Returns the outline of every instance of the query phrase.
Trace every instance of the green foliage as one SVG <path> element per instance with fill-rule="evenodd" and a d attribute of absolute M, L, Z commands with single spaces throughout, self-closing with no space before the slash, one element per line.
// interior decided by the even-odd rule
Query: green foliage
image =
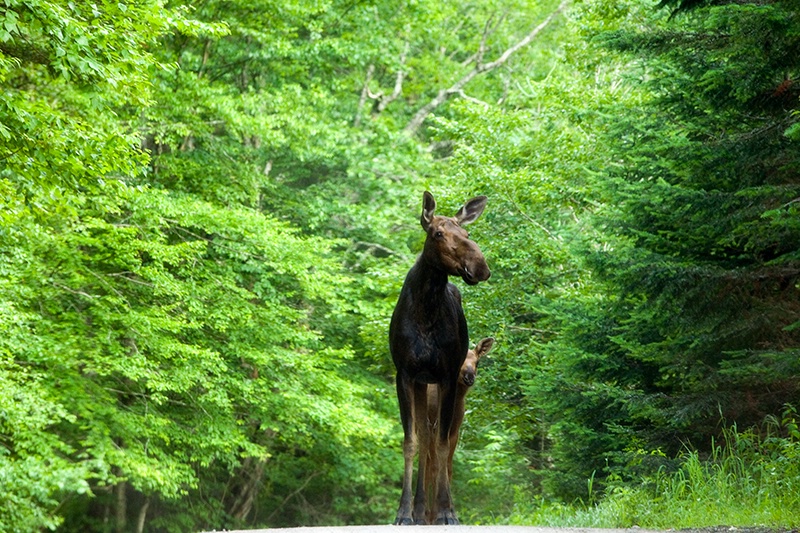
<path fill-rule="evenodd" d="M 117 187 L 112 198 L 86 198 L 82 216 L 54 218 L 45 226 L 24 215 L 10 232 L 17 242 L 4 241 L 8 321 L 23 331 L 6 339 L 9 365 L 35 370 L 35 380 L 26 372 L 10 371 L 11 385 L 41 387 L 40 402 L 17 407 L 43 413 L 12 434 L 11 466 L 21 470 L 30 454 L 65 454 L 78 464 L 53 465 L 52 475 L 91 480 L 94 490 L 121 479 L 142 493 L 169 499 L 180 498 L 203 481 L 202 468 L 219 463 L 232 472 L 246 456 L 268 461 L 289 449 L 316 449 L 320 438 L 327 448 L 317 452 L 316 460 L 360 461 L 360 450 L 370 448 L 390 434 L 386 421 L 375 413 L 371 390 L 376 386 L 367 376 L 358 377 L 344 366 L 351 352 L 321 348 L 319 335 L 301 325 L 308 313 L 300 303 L 322 301 L 337 306 L 332 288 L 347 283 L 329 257 L 331 243 L 298 235 L 285 225 L 248 209 L 223 209 L 187 196 Z M 56 430 L 54 436 L 27 446 L 27 434 L 45 429 Z M 52 489 L 33 500 L 49 506 L 53 498 Z M 28 218 L 27 232 L 18 228 Z M 337 456 L 332 451 L 353 449 Z M 8 423 L 17 419 L 11 411 Z"/>
<path fill-rule="evenodd" d="M 779 412 L 783 403 L 797 398 L 797 320 L 797 226 L 779 213 L 792 209 L 798 195 L 796 142 L 785 134 L 797 119 L 798 97 L 789 73 L 797 68 L 795 6 L 780 1 L 763 5 L 721 4 L 665 19 L 664 13 L 644 14 L 653 24 L 641 25 L 643 13 L 633 5 L 598 1 L 583 8 L 583 23 L 590 14 L 603 14 L 604 24 L 591 19 L 582 27 L 605 52 L 605 60 L 619 65 L 619 81 L 631 89 L 625 97 L 601 106 L 600 141 L 610 152 L 590 198 L 600 200 L 591 224 L 603 234 L 581 251 L 595 277 L 590 298 L 569 299 L 558 349 L 554 367 L 531 381 L 530 391 L 553 416 L 555 470 L 549 480 L 549 490 L 563 497 L 586 497 L 585 481 L 596 472 L 596 489 L 615 476 L 630 481 L 671 463 L 667 458 L 638 455 L 640 449 L 658 449 L 671 458 L 687 443 L 702 448 L 719 432 L 718 415 L 748 427 L 768 413 Z"/>
<path fill-rule="evenodd" d="M 709 527 L 720 524 L 739 526 L 795 527 L 800 517 L 797 513 L 800 475 L 798 468 L 798 439 L 796 410 L 787 405 L 779 417 L 769 416 L 760 427 L 740 431 L 734 425 L 723 430 L 722 441 L 711 441 L 710 454 L 706 457 L 694 450 L 687 450 L 682 455 L 676 470 L 669 472 L 662 469 L 641 479 L 637 485 L 623 484 L 614 485 L 603 500 L 596 504 L 570 508 L 556 503 L 537 502 L 535 507 L 520 506 L 512 522 L 525 523 L 529 521 L 554 527 L 588 527 L 621 528 L 638 527 L 656 529 Z"/>
<path fill-rule="evenodd" d="M 0 402 L 0 429 L 3 447 L 0 453 L 0 487 L 4 495 L 0 517 L 0 527 L 7 531 L 28 531 L 44 527 L 53 528 L 60 523 L 60 518 L 53 510 L 58 503 L 55 494 L 67 492 L 82 495 L 90 489 L 87 480 L 92 477 L 94 469 L 88 461 L 71 461 L 64 456 L 74 451 L 70 446 L 48 432 L 49 428 L 74 419 L 65 407 L 47 398 L 48 387 L 41 382 L 47 378 L 38 372 L 32 373 L 14 363 L 9 356 L 9 349 L 25 338 L 24 328 L 13 326 L 3 331 L 9 336 L 3 339 Z M 20 315 L 9 305 L 2 311 L 2 324 L 8 324 L 11 317 L 16 318 Z"/>
<path fill-rule="evenodd" d="M 574 515 L 562 502 L 580 499 L 597 511 L 591 525 L 632 525 L 667 497 L 687 512 L 700 512 L 684 494 L 715 499 L 714 489 L 753 498 L 775 493 L 770 472 L 791 481 L 795 438 L 784 420 L 780 436 L 734 432 L 720 449 L 718 415 L 747 428 L 796 399 L 798 388 L 798 161 L 797 8 L 790 2 L 665 2 L 666 10 L 638 0 L 590 0 L 553 19 L 530 45 L 505 53 L 558 7 L 556 2 L 484 1 L 454 5 L 438 2 L 239 2 L 99 4 L 8 0 L 0 9 L 0 404 L 0 530 L 60 529 L 64 531 L 148 529 L 174 531 L 259 526 L 386 522 L 392 517 L 400 476 L 400 434 L 385 333 L 404 275 L 423 243 L 418 221 L 421 191 L 431 189 L 445 214 L 474 194 L 488 194 L 490 207 L 470 231 L 488 258 L 493 278 L 477 287 L 461 287 L 473 339 L 494 335 L 497 347 L 481 366 L 456 458 L 456 507 L 467 522 L 545 523 Z M 406 129 L 416 113 L 440 94 L 446 95 L 417 130 Z M 772 514 L 762 521 L 795 525 L 793 516 Z M 794 506 L 792 486 L 781 504 Z M 686 443 L 698 452 L 680 457 Z M 444 92 L 474 74 L 461 89 Z"/>
<path fill-rule="evenodd" d="M 346 299 L 354 280 L 343 273 L 334 252 L 343 242 L 304 234 L 254 208 L 263 176 L 246 156 L 234 163 L 233 153 L 248 156 L 242 137 L 276 130 L 274 123 L 253 120 L 259 102 L 235 102 L 236 92 L 184 74 L 170 57 L 159 58 L 158 40 L 221 39 L 226 24 L 187 19 L 184 8 L 164 10 L 159 3 L 88 8 L 39 3 L 7 6 L 2 41 L 3 113 L 3 152 L 0 260 L 2 267 L 2 475 L 5 497 L 0 519 L 2 529 L 26 531 L 63 524 L 64 530 L 104 529 L 102 515 L 123 513 L 115 528 L 148 509 L 156 528 L 186 530 L 244 521 L 264 480 L 245 477 L 264 465 L 286 464 L 260 492 L 264 500 L 286 507 L 281 495 L 304 489 L 290 465 L 328 465 L 315 490 L 332 498 L 316 520 L 324 521 L 377 490 L 398 459 L 383 456 L 394 430 L 388 421 L 384 382 L 360 370 L 346 341 L 328 345 L 312 325 L 320 322 L 319 308 L 334 316 L 352 316 L 356 308 Z M 178 152 L 187 137 L 204 147 L 182 161 L 157 158 L 149 171 L 139 145 Z M 187 505 L 195 505 L 196 513 L 176 512 L 174 523 L 162 518 Z M 307 519 L 292 513 L 284 521 L 292 523 Z M 223 123 L 233 138 L 216 134 Z M 192 110 L 175 97 L 199 104 Z M 385 509 L 385 498 L 376 500 L 377 509 Z M 120 509 L 118 493 L 129 505 Z M 292 101 L 277 110 L 294 109 Z M 187 88 L 174 92 L 173 82 Z"/>

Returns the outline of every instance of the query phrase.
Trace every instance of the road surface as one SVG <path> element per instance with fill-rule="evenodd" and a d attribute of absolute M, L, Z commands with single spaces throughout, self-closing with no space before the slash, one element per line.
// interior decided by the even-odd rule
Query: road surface
<path fill-rule="evenodd" d="M 553 528 L 526 526 L 477 526 L 473 525 L 447 526 L 408 526 L 377 525 L 373 526 L 308 527 L 273 529 L 233 530 L 226 533 L 664 533 L 656 531 L 637 528 L 627 529 L 562 528 Z"/>

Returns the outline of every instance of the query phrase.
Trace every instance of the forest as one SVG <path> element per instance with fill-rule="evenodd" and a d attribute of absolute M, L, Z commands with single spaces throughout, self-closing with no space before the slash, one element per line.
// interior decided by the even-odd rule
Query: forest
<path fill-rule="evenodd" d="M 663 528 L 718 525 L 800 527 L 800 62 L 800 4 L 795 0 L 247 0 L 2 0 L 0 18 L 0 531 L 178 532 L 258 527 L 391 523 L 397 507 L 403 470 L 402 437 L 387 328 L 404 279 L 425 241 L 419 222 L 424 190 L 434 194 L 440 213 L 452 215 L 469 197 L 487 195 L 486 212 L 468 229 L 491 267 L 491 279 L 473 287 L 454 279 L 463 296 L 471 346 L 486 336 L 496 339 L 473 385 L 454 463 L 453 496 L 461 523 Z"/>

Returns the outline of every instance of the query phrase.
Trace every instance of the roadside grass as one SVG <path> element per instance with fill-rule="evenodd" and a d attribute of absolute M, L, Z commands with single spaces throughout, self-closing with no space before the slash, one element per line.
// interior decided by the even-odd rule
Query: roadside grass
<path fill-rule="evenodd" d="M 713 443 L 711 456 L 702 458 L 696 451 L 687 451 L 681 459 L 681 469 L 669 474 L 660 471 L 644 480 L 637 487 L 628 483 L 611 486 L 599 500 L 590 504 L 568 505 L 518 497 L 508 523 L 557 527 L 593 527 L 602 528 L 635 527 L 654 529 L 673 529 L 706 527 L 722 525 L 742 527 L 759 526 L 780 529 L 790 529 L 800 527 L 800 437 L 794 409 L 788 406 L 782 419 L 767 419 L 762 428 L 739 431 L 734 425 L 724 431 L 721 441 Z"/>

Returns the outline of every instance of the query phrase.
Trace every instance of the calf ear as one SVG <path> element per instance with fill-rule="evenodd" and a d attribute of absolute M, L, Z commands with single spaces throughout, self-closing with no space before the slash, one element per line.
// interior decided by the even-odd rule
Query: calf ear
<path fill-rule="evenodd" d="M 477 196 L 466 202 L 465 205 L 460 208 L 455 217 L 459 224 L 460 225 L 465 225 L 474 222 L 482 213 L 488 200 L 486 196 Z"/>
<path fill-rule="evenodd" d="M 476 355 L 480 358 L 488 353 L 491 349 L 495 340 L 491 337 L 488 338 L 485 338 L 478 342 L 475 349 Z"/>
<path fill-rule="evenodd" d="M 435 211 L 436 205 L 435 199 L 431 193 L 426 190 L 423 195 L 423 208 L 420 220 L 423 228 L 427 231 L 433 219 Z"/>

